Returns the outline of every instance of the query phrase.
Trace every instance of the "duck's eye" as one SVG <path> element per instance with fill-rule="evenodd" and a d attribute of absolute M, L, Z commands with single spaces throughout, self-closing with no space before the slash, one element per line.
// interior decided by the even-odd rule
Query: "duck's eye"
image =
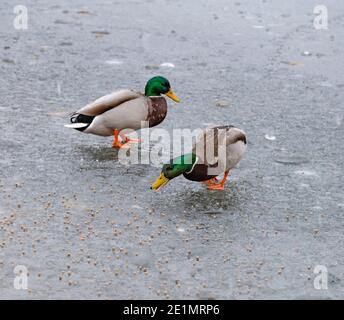
<path fill-rule="evenodd" d="M 173 167 L 169 166 L 171 167 L 168 167 L 166 168 L 166 172 L 172 172 L 173 171 Z"/>

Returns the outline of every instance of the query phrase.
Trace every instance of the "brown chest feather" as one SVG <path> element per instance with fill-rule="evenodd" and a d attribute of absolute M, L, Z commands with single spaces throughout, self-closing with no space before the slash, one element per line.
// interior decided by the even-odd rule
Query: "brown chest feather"
<path fill-rule="evenodd" d="M 148 117 L 149 127 L 153 127 L 161 123 L 165 118 L 167 114 L 167 105 L 166 101 L 164 97 L 149 97 L 148 101 L 149 107 Z"/>
<path fill-rule="evenodd" d="M 208 172 L 208 166 L 204 164 L 196 164 L 193 169 L 190 173 L 185 173 L 183 174 L 186 179 L 193 181 L 205 181 L 210 179 L 216 177 L 216 175 L 209 175 Z"/>

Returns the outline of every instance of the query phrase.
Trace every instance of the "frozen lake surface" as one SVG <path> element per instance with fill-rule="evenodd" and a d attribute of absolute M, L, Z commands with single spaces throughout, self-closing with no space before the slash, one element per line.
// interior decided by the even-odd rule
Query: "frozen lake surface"
<path fill-rule="evenodd" d="M 15 1 L 2 0 L 0 4 L 0 128 L 0 284 L 0 298 L 31 298 L 174 299 L 315 298 L 333 299 L 343 298 L 344 264 L 343 174 L 344 116 L 343 109 L 344 89 L 344 1 L 323 0 L 329 11 L 329 30 L 316 30 L 313 25 L 315 1 L 240 1 L 171 0 L 129 1 L 58 1 L 26 0 L 29 15 L 28 30 L 15 30 L 13 25 Z M 149 188 L 161 169 L 147 165 L 122 166 L 117 160 L 117 152 L 111 148 L 112 139 L 83 134 L 64 128 L 69 113 L 100 96 L 116 89 L 131 87 L 142 91 L 148 78 L 158 74 L 166 76 L 182 101 L 177 105 L 171 102 L 167 119 L 159 126 L 164 129 L 205 127 L 212 123 L 232 124 L 246 130 L 249 148 L 239 167 L 233 172 L 224 192 L 208 191 L 201 184 L 188 182 L 180 176 L 157 194 Z M 28 291 L 13 289 L 14 269 L 16 265 L 25 265 L 29 272 Z M 316 265 L 324 265 L 328 271 L 328 290 L 316 290 L 313 285 Z"/>

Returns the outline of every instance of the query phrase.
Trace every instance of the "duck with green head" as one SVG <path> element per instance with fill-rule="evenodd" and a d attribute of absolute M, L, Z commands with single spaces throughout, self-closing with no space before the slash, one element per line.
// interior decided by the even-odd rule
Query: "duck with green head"
<path fill-rule="evenodd" d="M 238 164 L 246 150 L 246 136 L 243 131 L 235 127 L 228 125 L 205 129 L 198 137 L 192 148 L 192 152 L 178 157 L 171 160 L 169 164 L 165 164 L 162 168 L 161 174 L 152 185 L 150 189 L 158 190 L 167 184 L 171 180 L 181 175 L 183 175 L 187 180 L 201 182 L 207 185 L 208 189 L 217 190 L 224 190 L 224 186 L 230 171 Z M 223 174 L 223 178 L 220 182 L 216 177 Z M 214 151 L 207 154 L 207 150 Z"/>
<path fill-rule="evenodd" d="M 85 133 L 89 133 L 102 136 L 114 136 L 113 148 L 118 148 L 127 147 L 127 142 L 138 142 L 134 139 L 130 139 L 124 135 L 125 131 L 141 130 L 142 122 L 146 122 L 150 128 L 161 123 L 165 118 L 167 114 L 167 103 L 165 99 L 162 95 L 165 95 L 177 103 L 181 100 L 173 93 L 169 80 L 161 76 L 157 76 L 150 79 L 145 86 L 145 94 L 129 89 L 119 90 L 98 99 L 73 113 L 71 117 L 70 124 L 64 126 L 75 129 Z M 124 142 L 118 141 L 120 136 Z"/>

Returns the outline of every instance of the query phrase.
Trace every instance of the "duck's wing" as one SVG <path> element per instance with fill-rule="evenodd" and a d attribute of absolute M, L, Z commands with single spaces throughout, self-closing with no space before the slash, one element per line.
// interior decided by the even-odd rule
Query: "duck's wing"
<path fill-rule="evenodd" d="M 105 112 L 118 106 L 127 101 L 135 99 L 143 95 L 142 94 L 133 90 L 127 89 L 123 89 L 109 94 L 104 96 L 85 106 L 77 111 L 76 110 L 76 114 L 81 114 L 87 116 L 97 116 Z"/>
<path fill-rule="evenodd" d="M 216 167 L 228 170 L 229 165 L 233 160 L 231 155 L 232 151 L 232 147 L 236 142 L 241 141 L 246 145 L 246 137 L 244 132 L 239 129 L 229 125 L 219 126 L 205 129 L 196 139 L 196 141 L 193 146 L 193 153 L 199 158 L 198 163 L 202 163 L 210 167 Z"/>
<path fill-rule="evenodd" d="M 206 129 L 196 137 L 196 141 L 193 145 L 193 153 L 199 158 L 198 163 L 204 164 L 208 166 L 212 166 L 217 164 L 219 155 L 219 145 L 227 145 L 225 140 L 226 136 L 229 126 L 225 126 L 223 127 L 214 127 Z"/>

